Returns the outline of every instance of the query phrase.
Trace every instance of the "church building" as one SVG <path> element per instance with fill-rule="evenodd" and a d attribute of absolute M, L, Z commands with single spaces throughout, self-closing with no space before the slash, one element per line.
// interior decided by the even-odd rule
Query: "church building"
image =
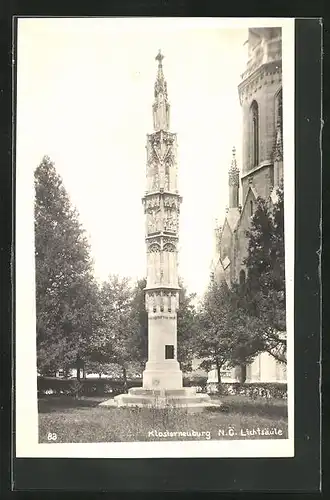
<path fill-rule="evenodd" d="M 217 281 L 225 280 L 230 287 L 234 283 L 244 283 L 246 276 L 244 261 L 247 256 L 248 244 L 246 233 L 255 210 L 258 197 L 266 198 L 271 202 L 276 200 L 276 192 L 283 178 L 283 154 L 282 139 L 283 129 L 282 106 L 282 51 L 281 28 L 250 28 L 248 32 L 248 59 L 246 68 L 241 77 L 241 81 L 238 86 L 238 91 L 242 113 L 243 126 L 242 135 L 242 164 L 240 169 L 237 163 L 235 147 L 233 148 L 231 164 L 228 173 L 228 195 L 229 201 L 223 223 L 215 229 L 216 250 L 211 273 Z M 246 381 L 255 382 L 286 382 L 286 368 L 266 352 L 258 355 L 252 363 L 246 367 Z M 223 381 L 238 381 L 238 369 L 223 372 Z M 217 374 L 213 371 L 209 373 L 209 382 L 216 381 Z"/>

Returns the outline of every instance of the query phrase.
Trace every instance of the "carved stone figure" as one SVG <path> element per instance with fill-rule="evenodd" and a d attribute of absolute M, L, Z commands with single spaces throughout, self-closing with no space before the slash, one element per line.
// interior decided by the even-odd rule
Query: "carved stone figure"
<path fill-rule="evenodd" d="M 152 198 L 148 198 L 146 201 L 146 209 L 147 211 L 151 211 L 155 208 L 159 208 L 160 204 L 160 201 L 159 196 L 153 196 Z"/>
<path fill-rule="evenodd" d="M 165 293 L 164 298 L 164 311 L 166 311 L 166 312 L 170 310 L 170 295 L 169 293 Z"/>
<path fill-rule="evenodd" d="M 175 308 L 176 306 L 176 311 L 178 311 L 179 307 L 179 292 L 176 292 L 176 301 Z"/>
<path fill-rule="evenodd" d="M 179 207 L 177 198 L 169 195 L 165 195 L 167 196 L 164 196 L 164 207 L 173 209 L 178 210 Z"/>
<path fill-rule="evenodd" d="M 154 211 L 155 210 L 152 211 L 150 210 L 148 222 L 148 230 L 149 234 L 161 230 L 160 210 Z"/>
<path fill-rule="evenodd" d="M 168 212 L 168 214 L 165 220 L 165 230 L 173 232 L 176 232 L 177 228 L 177 217 L 175 212 Z"/>
<path fill-rule="evenodd" d="M 170 299 L 170 304 L 171 312 L 174 312 L 176 309 L 176 298 L 174 294 L 171 294 Z"/>
<path fill-rule="evenodd" d="M 154 175 L 153 180 L 152 189 L 155 191 L 159 189 L 159 175 L 157 171 Z"/>
<path fill-rule="evenodd" d="M 152 233 L 156 231 L 156 221 L 155 217 L 153 213 L 149 213 L 151 214 L 148 214 L 148 233 Z"/>
<path fill-rule="evenodd" d="M 169 189 L 169 173 L 165 173 L 165 177 L 164 188 L 167 192 Z"/>
<path fill-rule="evenodd" d="M 150 314 L 151 313 L 154 311 L 155 303 L 154 295 L 152 294 L 146 294 L 147 308 L 147 310 Z"/>
<path fill-rule="evenodd" d="M 160 210 L 157 210 L 156 215 L 155 213 L 156 221 L 156 231 L 161 231 L 162 229 L 162 221 L 160 215 Z"/>
<path fill-rule="evenodd" d="M 157 293 L 156 296 L 156 310 L 159 311 L 160 311 L 161 303 L 161 297 L 159 293 Z"/>

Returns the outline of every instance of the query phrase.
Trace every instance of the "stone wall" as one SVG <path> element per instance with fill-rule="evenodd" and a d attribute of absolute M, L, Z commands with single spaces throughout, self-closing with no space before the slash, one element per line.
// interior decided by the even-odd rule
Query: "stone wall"
<path fill-rule="evenodd" d="M 251 83 L 249 93 L 245 94 L 245 98 L 241 100 L 242 106 L 243 134 L 243 148 L 242 171 L 243 175 L 253 168 L 251 150 L 251 123 L 250 108 L 253 101 L 256 101 L 258 105 L 259 127 L 259 164 L 267 161 L 271 161 L 274 144 L 275 130 L 276 122 L 275 124 L 276 95 L 281 87 L 282 78 L 277 65 L 271 64 L 265 65 L 264 69 L 259 69 L 260 75 L 254 84 Z"/>
<path fill-rule="evenodd" d="M 286 366 L 278 362 L 270 355 L 266 352 L 262 352 L 264 353 L 259 354 L 251 364 L 247 366 L 247 382 L 286 382 Z"/>
<path fill-rule="evenodd" d="M 221 238 L 220 253 L 220 257 L 223 262 L 226 257 L 228 257 L 231 261 L 232 241 L 232 233 L 230 228 L 229 227 L 227 220 L 226 220 L 224 224 L 222 233 Z"/>
<path fill-rule="evenodd" d="M 246 231 L 249 229 L 251 221 L 250 202 L 252 201 L 254 209 L 255 208 L 256 200 L 254 195 L 252 191 L 250 190 L 247 195 L 245 205 L 244 205 L 239 223 L 235 232 L 234 244 L 235 248 L 235 256 L 233 276 L 233 282 L 238 282 L 239 278 L 239 274 L 242 269 L 246 270 L 245 269 L 244 260 L 247 256 L 248 242 L 246 235 Z"/>
<path fill-rule="evenodd" d="M 265 352 L 258 354 L 251 364 L 247 365 L 246 382 L 250 382 L 253 383 L 258 382 L 262 383 L 281 382 L 285 383 L 287 381 L 286 366 L 276 361 L 272 356 Z M 236 367 L 229 370 L 224 370 L 221 375 L 222 382 L 227 383 L 239 382 L 239 371 Z M 217 383 L 218 380 L 217 375 L 217 371 L 214 369 L 208 373 L 208 383 Z"/>

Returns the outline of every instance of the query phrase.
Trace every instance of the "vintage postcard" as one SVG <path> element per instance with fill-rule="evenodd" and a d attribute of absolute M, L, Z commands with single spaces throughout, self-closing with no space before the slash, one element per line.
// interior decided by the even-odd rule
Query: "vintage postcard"
<path fill-rule="evenodd" d="M 294 20 L 270 18 L 18 18 L 17 27 L 16 78 L 16 314 L 15 363 L 16 457 L 294 457 L 294 322 Z"/>

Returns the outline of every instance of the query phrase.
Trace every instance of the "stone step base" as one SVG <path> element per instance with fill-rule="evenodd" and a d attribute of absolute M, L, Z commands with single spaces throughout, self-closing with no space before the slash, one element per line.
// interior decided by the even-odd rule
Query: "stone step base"
<path fill-rule="evenodd" d="M 188 395 L 192 396 L 196 396 L 196 388 L 190 388 L 168 389 L 152 389 L 152 390 L 141 387 L 135 387 L 128 390 L 128 394 L 133 395 L 149 396 L 160 397 L 175 397 L 188 396 Z"/>
<path fill-rule="evenodd" d="M 122 408 L 129 407 L 148 408 L 157 410 L 158 409 L 162 409 L 170 407 L 177 408 L 188 409 L 189 412 L 193 412 L 202 411 L 206 408 L 217 407 L 221 406 L 221 403 L 212 401 L 210 397 L 206 394 L 191 394 L 188 389 L 187 393 L 182 395 L 182 390 L 180 390 L 180 394 L 173 395 L 166 397 L 155 396 L 153 392 L 145 390 L 143 393 L 135 394 L 137 393 L 122 394 L 117 396 L 112 399 L 100 403 L 100 406 Z"/>
<path fill-rule="evenodd" d="M 185 405 L 197 403 L 201 403 L 204 401 L 208 401 L 206 398 L 197 396 L 194 397 L 184 396 L 173 398 L 158 398 L 142 396 L 133 396 L 124 394 L 124 395 L 115 396 L 114 400 L 118 402 L 118 406 L 129 404 L 139 404 L 152 407 L 162 407 L 171 406 L 175 407 L 179 405 Z"/>

